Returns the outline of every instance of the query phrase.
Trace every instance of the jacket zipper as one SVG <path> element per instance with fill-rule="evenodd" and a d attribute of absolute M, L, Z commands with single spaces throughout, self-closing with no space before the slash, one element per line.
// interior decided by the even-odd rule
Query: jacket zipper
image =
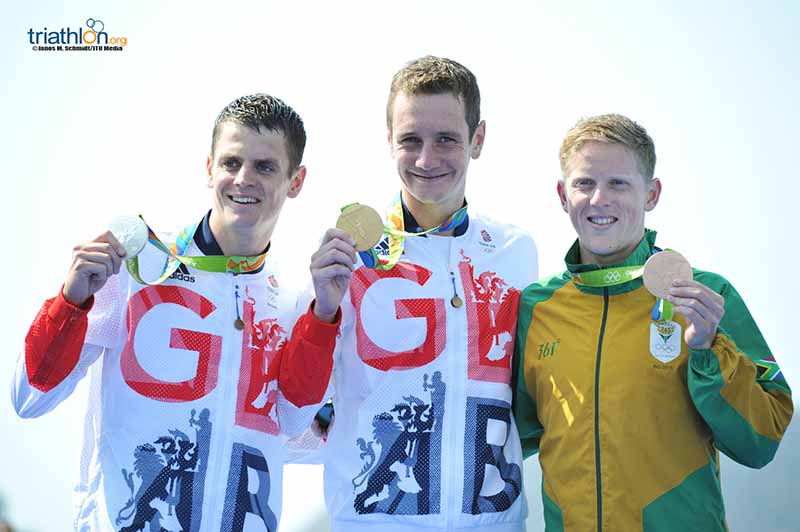
<path fill-rule="evenodd" d="M 597 504 L 597 532 L 602 532 L 602 487 L 601 468 L 600 445 L 599 418 L 599 382 L 602 347 L 608 311 L 609 296 L 607 286 L 603 290 L 603 299 L 604 303 L 603 314 L 599 336 L 596 359 L 594 397 L 594 429 L 595 451 L 596 482 Z"/>
<path fill-rule="evenodd" d="M 444 492 L 440 498 L 440 504 L 445 515 L 446 530 L 450 531 L 454 530 L 455 515 L 459 513 L 453 509 L 457 507 L 456 497 L 458 490 L 456 469 L 450 462 L 450 453 L 445 453 L 443 449 L 453 449 L 455 433 L 452 422 L 448 428 L 447 446 L 442 448 L 441 465 L 444 469 L 444 456 L 447 454 L 448 458 L 447 470 L 450 472 L 447 484 L 447 501 L 444 505 Z M 452 306 L 449 310 L 455 319 L 447 321 L 452 323 L 457 321 L 457 325 L 452 328 L 453 334 L 448 337 L 447 342 L 455 344 L 451 353 L 458 353 L 460 348 L 459 334 L 462 329 L 462 321 L 467 315 L 463 312 L 452 312 Z M 462 358 L 458 356 L 452 356 L 451 383 L 459 381 L 461 374 L 461 367 L 459 363 Z M 458 265 L 456 261 L 454 270 L 452 253 L 453 239 L 449 238 L 447 273 L 449 279 L 452 274 L 454 280 L 454 271 L 458 271 Z M 458 418 L 452 414 L 457 404 L 455 396 L 457 386 L 450 384 L 451 392 L 447 397 L 448 408 L 453 420 Z M 463 461 L 463 451 L 460 457 Z M 464 356 L 462 360 L 468 360 Z M 462 309 L 454 309 L 457 311 Z"/>
<path fill-rule="evenodd" d="M 216 442 L 216 451 L 212 460 L 216 466 L 211 475 L 211 467 L 207 467 L 205 482 L 206 489 L 211 486 L 227 485 L 230 461 L 226 464 L 223 459 L 226 449 L 232 448 L 232 435 L 233 431 L 217 428 L 216 435 L 209 444 L 209 466 L 212 464 L 211 449 Z M 241 364 L 241 353 L 242 343 L 241 336 L 233 334 L 226 335 L 223 328 L 231 326 L 238 309 L 232 309 L 229 303 L 231 298 L 226 293 L 221 299 L 228 302 L 226 306 L 227 312 L 223 322 L 222 350 L 218 372 L 218 376 L 226 375 L 229 365 L 236 363 Z M 222 514 L 223 508 L 217 508 L 219 489 L 204 490 L 204 496 L 207 500 L 206 513 L 203 514 L 202 524 L 215 523 L 219 517 L 223 520 L 227 517 Z M 223 421 L 229 420 L 230 410 L 226 410 L 225 406 L 231 404 L 227 385 L 228 379 L 218 378 L 217 389 L 220 399 L 216 402 L 218 426 L 224 425 Z M 237 274 L 232 274 L 230 278 L 230 285 L 224 289 L 223 293 L 235 290 L 238 281 Z M 232 415 L 235 420 L 235 402 L 237 398 L 234 394 L 234 411 Z M 238 349 L 238 361 L 234 362 L 237 358 Z"/>

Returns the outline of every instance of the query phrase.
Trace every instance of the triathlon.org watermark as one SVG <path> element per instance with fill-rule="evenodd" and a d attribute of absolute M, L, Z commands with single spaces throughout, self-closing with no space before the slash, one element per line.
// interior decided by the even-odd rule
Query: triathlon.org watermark
<path fill-rule="evenodd" d="M 57 30 L 50 30 L 46 27 L 39 31 L 30 28 L 27 33 L 32 50 L 43 52 L 81 51 L 99 52 L 106 51 L 123 51 L 129 42 L 126 36 L 111 36 L 105 30 L 104 23 L 98 19 L 88 18 L 85 23 L 86 29 L 82 26 L 74 30 L 68 27 Z"/>

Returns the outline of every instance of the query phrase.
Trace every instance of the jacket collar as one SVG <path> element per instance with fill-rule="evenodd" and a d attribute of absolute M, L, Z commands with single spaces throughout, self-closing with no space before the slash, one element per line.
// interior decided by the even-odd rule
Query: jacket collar
<path fill-rule="evenodd" d="M 624 260 L 618 263 L 601 266 L 594 264 L 581 264 L 579 241 L 575 241 L 565 256 L 565 261 L 568 273 L 579 273 L 617 267 L 630 266 L 642 266 L 652 254 L 661 250 L 655 246 L 657 232 L 646 228 L 643 238 L 631 254 Z M 608 293 L 612 295 L 631 291 L 643 286 L 641 277 L 628 282 L 614 286 L 608 287 Z M 604 287 L 592 287 L 576 284 L 579 290 L 588 293 L 603 294 Z"/>

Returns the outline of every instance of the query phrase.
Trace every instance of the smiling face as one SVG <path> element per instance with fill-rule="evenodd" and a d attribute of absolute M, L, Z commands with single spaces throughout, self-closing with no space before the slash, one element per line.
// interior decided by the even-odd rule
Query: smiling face
<path fill-rule="evenodd" d="M 226 254 L 252 254 L 251 250 L 247 253 L 243 253 L 238 242 L 251 242 L 251 247 L 260 251 L 267 245 L 283 205 L 287 197 L 293 198 L 299 194 L 305 175 L 305 167 L 291 168 L 285 138 L 282 132 L 262 129 L 258 131 L 236 122 L 229 121 L 221 124 L 214 151 L 207 160 L 208 186 L 213 190 L 214 198 L 210 223 L 212 231 Z"/>
<path fill-rule="evenodd" d="M 474 134 L 470 139 L 463 103 L 450 93 L 430 94 L 416 94 L 398 93 L 393 103 L 392 128 L 389 134 L 391 153 L 396 163 L 406 204 L 416 216 L 415 210 L 430 210 L 451 213 L 460 208 L 464 200 L 466 173 L 471 159 L 479 157 L 484 138 L 485 126 L 481 121 Z"/>
<path fill-rule="evenodd" d="M 657 204 L 662 186 L 658 179 L 644 179 L 634 151 L 621 144 L 596 141 L 588 141 L 567 159 L 564 179 L 558 183 L 558 192 L 563 208 L 568 214 L 578 235 L 582 263 L 605 265 L 621 262 L 631 254 L 643 237 L 645 212 L 652 210 Z"/>

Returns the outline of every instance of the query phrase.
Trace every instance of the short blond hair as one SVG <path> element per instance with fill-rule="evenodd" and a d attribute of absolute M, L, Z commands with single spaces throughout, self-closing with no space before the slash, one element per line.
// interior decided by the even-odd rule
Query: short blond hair
<path fill-rule="evenodd" d="M 393 104 L 398 94 L 403 93 L 408 95 L 427 94 L 431 95 L 449 93 L 464 103 L 465 119 L 468 126 L 470 138 L 474 135 L 480 121 L 480 93 L 476 78 L 470 70 L 454 60 L 429 55 L 414 60 L 408 63 L 394 75 L 391 85 L 386 110 L 386 118 L 388 130 L 392 132 Z"/>
<path fill-rule="evenodd" d="M 654 142 L 645 129 L 637 123 L 623 115 L 617 114 L 605 114 L 581 119 L 567 133 L 560 146 L 559 155 L 562 175 L 566 176 L 568 172 L 567 166 L 570 158 L 584 146 L 586 142 L 593 141 L 623 145 L 632 150 L 636 157 L 641 173 L 646 180 L 653 179 L 656 160 Z"/>

